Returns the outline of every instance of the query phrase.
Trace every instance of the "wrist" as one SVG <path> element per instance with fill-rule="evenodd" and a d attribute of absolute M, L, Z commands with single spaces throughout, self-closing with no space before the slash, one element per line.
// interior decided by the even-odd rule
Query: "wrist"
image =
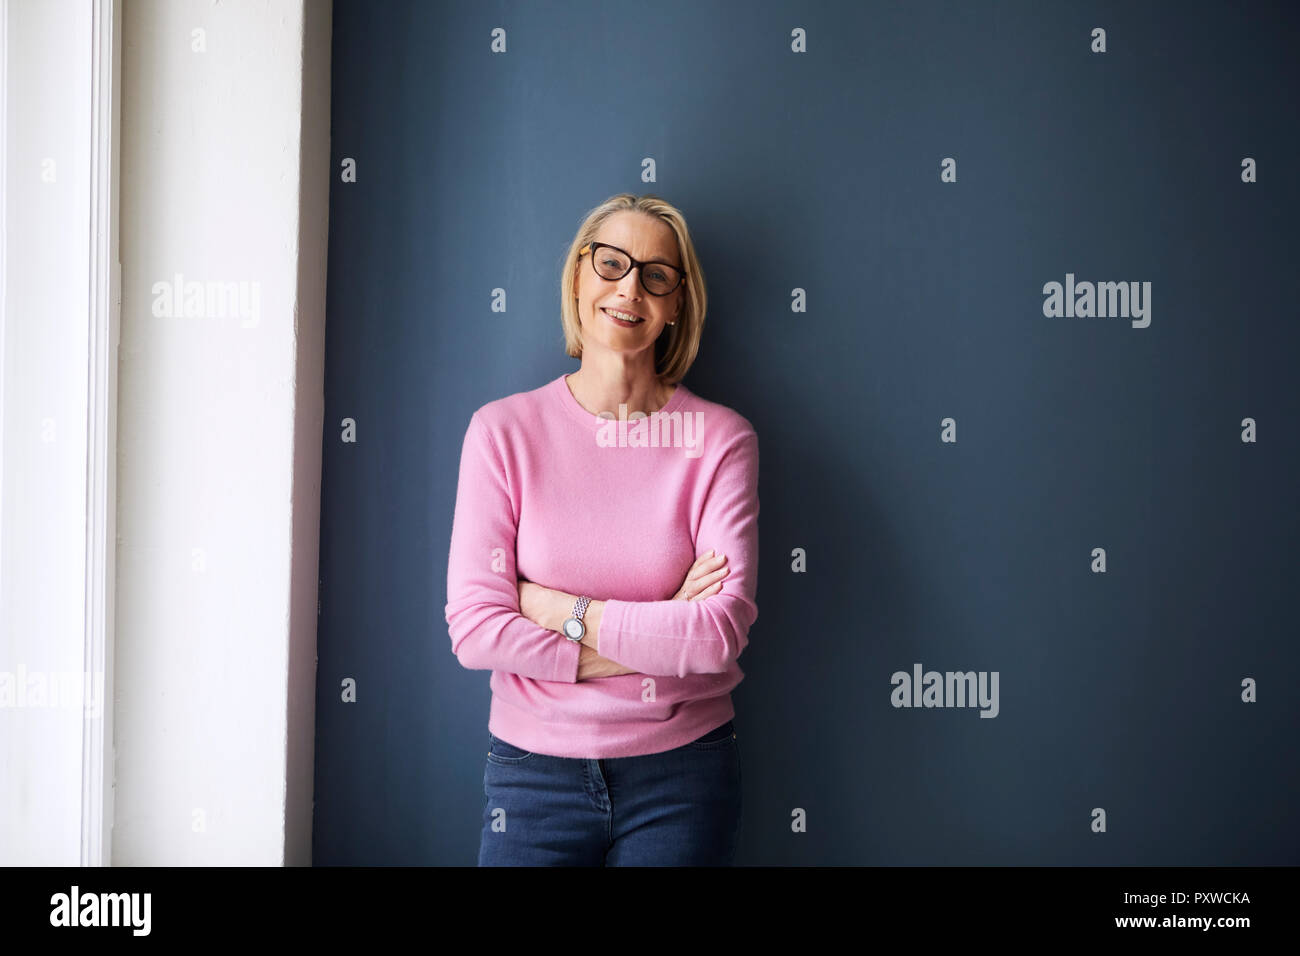
<path fill-rule="evenodd" d="M 554 601 L 550 608 L 549 621 L 545 625 L 567 639 L 563 626 L 565 621 L 574 616 L 579 595 L 556 591 Z M 590 599 L 581 619 L 584 629 L 584 635 L 577 643 L 594 651 L 598 650 L 597 646 L 599 621 L 605 602 Z"/>
<path fill-rule="evenodd" d="M 584 636 L 581 643 L 593 650 L 598 652 L 599 627 L 605 601 L 593 601 L 589 605 L 583 619 L 586 629 Z"/>
<path fill-rule="evenodd" d="M 563 624 L 572 614 L 579 596 L 557 591 L 550 609 L 550 620 L 546 623 L 549 628 L 564 636 Z"/>

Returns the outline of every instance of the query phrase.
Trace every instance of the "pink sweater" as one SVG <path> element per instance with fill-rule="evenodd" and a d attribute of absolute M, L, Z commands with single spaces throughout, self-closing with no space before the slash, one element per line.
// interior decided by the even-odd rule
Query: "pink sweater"
<path fill-rule="evenodd" d="M 549 755 L 596 759 L 657 753 L 690 742 L 735 716 L 730 693 L 744 676 L 737 662 L 756 616 L 758 441 L 751 423 L 730 408 L 701 398 L 679 384 L 665 407 L 644 420 L 604 421 L 577 403 L 563 374 L 543 386 L 487 403 L 472 414 L 463 444 L 449 558 L 446 615 L 453 652 L 465 668 L 492 670 L 489 732 L 518 747 Z M 598 633 L 598 653 L 640 673 L 577 681 L 579 645 L 519 614 L 518 579 L 607 602 Z M 711 549 L 726 555 L 728 572 L 719 591 L 703 600 L 671 601 L 695 559 Z"/>

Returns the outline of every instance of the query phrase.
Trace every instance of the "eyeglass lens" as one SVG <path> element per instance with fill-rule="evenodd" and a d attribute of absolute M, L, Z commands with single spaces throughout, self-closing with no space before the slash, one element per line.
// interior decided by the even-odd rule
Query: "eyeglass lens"
<path fill-rule="evenodd" d="M 664 295 L 675 289 L 680 280 L 680 273 L 672 267 L 661 263 L 646 263 L 641 268 L 640 279 L 648 291 L 656 295 Z M 596 247 L 593 264 L 597 273 L 603 278 L 610 280 L 616 280 L 627 274 L 631 265 L 629 258 L 617 250 L 604 246 Z"/>

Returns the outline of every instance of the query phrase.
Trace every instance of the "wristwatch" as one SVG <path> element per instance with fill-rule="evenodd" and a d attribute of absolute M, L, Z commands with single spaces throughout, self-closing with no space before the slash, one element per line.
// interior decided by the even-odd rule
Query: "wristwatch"
<path fill-rule="evenodd" d="M 586 629 L 582 619 L 591 600 L 588 596 L 580 596 L 576 601 L 572 615 L 563 621 L 561 630 L 566 638 L 576 643 L 580 643 L 585 635 Z"/>

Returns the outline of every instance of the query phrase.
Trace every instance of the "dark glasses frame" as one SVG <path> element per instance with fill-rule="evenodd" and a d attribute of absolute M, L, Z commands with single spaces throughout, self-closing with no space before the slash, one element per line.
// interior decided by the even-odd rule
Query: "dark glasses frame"
<path fill-rule="evenodd" d="M 660 297 L 670 295 L 687 282 L 687 276 L 685 271 L 668 263 L 654 262 L 642 262 L 634 258 L 624 250 L 611 244 L 603 242 L 590 242 L 581 249 L 578 256 L 580 258 L 590 253 L 594 273 L 604 281 L 619 281 L 635 266 L 638 270 L 638 280 L 648 294 Z M 605 247 L 616 251 L 627 258 L 631 264 L 626 271 L 616 279 L 608 279 L 597 271 L 595 265 L 595 250 L 601 247 Z M 668 268 L 675 272 L 679 278 L 677 283 L 667 292 L 658 293 L 651 290 L 645 285 L 643 270 L 644 265 L 654 265 Z"/>

